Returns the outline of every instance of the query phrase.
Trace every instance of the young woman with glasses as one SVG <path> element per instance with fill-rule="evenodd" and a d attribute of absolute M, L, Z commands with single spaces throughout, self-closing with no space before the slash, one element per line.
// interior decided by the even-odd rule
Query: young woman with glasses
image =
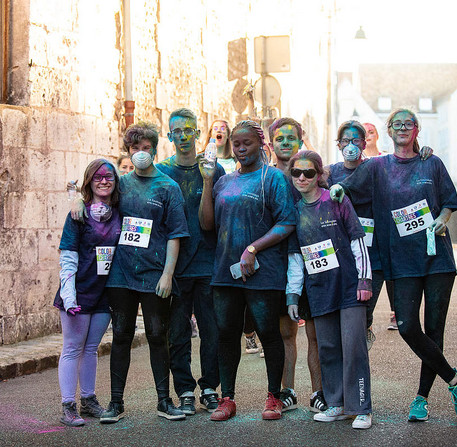
<path fill-rule="evenodd" d="M 424 161 L 420 160 L 418 143 L 419 123 L 416 115 L 408 109 L 398 109 L 391 113 L 387 121 L 388 133 L 394 144 L 394 154 L 370 159 L 358 168 L 357 174 L 347 178 L 339 185 L 334 185 L 331 192 L 333 199 L 340 200 L 346 190 L 354 204 L 371 204 L 373 214 L 384 277 L 394 281 L 394 304 L 400 335 L 422 361 L 418 393 L 410 406 L 408 421 L 424 421 L 430 418 L 427 399 L 436 376 L 440 376 L 448 385 L 457 412 L 457 374 L 443 355 L 443 337 L 447 312 L 456 270 L 451 241 L 445 226 L 457 205 L 457 193 L 443 162 L 435 155 Z M 424 331 L 421 326 L 419 314 L 423 293 L 425 298 Z"/>
<path fill-rule="evenodd" d="M 286 291 L 289 315 L 293 320 L 298 321 L 298 299 L 301 293 L 304 281 L 316 330 L 324 396 L 329 409 L 314 416 L 314 421 L 329 422 L 355 417 L 352 427 L 363 429 L 371 428 L 371 399 L 368 351 L 365 341 L 366 325 L 366 302 L 371 298 L 371 267 L 364 239 L 365 233 L 348 198 L 337 204 L 331 200 L 323 177 L 324 171 L 321 158 L 315 151 L 301 150 L 290 160 L 290 171 L 295 188 L 301 193 L 302 199 L 295 206 L 298 213 L 297 235 L 301 254 L 289 254 L 288 284 Z M 348 135 L 343 138 L 361 138 L 354 135 Z"/>
<path fill-rule="evenodd" d="M 63 347 L 58 369 L 59 381 L 62 397 L 63 414 L 61 420 L 63 424 L 70 426 L 81 426 L 85 423 L 79 414 L 99 418 L 104 410 L 99 404 L 95 395 L 95 388 L 97 361 L 97 349 L 110 321 L 110 314 L 107 297 L 104 291 L 114 252 L 120 233 L 120 219 L 117 207 L 119 198 L 119 178 L 112 163 L 104 159 L 98 159 L 91 162 L 86 169 L 81 190 L 84 205 L 88 217 L 84 223 L 75 222 L 68 214 L 64 227 L 60 244 L 60 287 L 55 297 L 54 306 L 60 310 L 63 338 Z M 78 380 L 80 385 L 81 403 L 80 414 L 77 410 L 75 397 Z"/>

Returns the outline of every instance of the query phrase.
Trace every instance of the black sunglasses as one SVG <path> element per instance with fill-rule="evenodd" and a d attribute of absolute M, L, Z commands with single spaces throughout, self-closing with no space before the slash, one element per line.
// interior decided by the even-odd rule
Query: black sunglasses
<path fill-rule="evenodd" d="M 304 178 L 310 179 L 314 178 L 317 173 L 318 172 L 314 169 L 304 169 L 304 170 L 296 168 L 292 168 L 291 171 L 291 176 L 295 178 L 299 178 L 302 174 L 306 177 Z"/>

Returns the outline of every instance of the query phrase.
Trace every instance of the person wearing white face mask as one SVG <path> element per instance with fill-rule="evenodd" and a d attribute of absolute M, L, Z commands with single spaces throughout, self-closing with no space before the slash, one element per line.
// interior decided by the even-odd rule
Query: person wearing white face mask
<path fill-rule="evenodd" d="M 140 122 L 130 126 L 125 133 L 124 144 L 135 167 L 134 172 L 121 177 L 119 210 L 122 218 L 122 229 L 106 287 L 106 292 L 112 313 L 113 338 L 110 363 L 111 375 L 111 401 L 107 410 L 101 415 L 100 423 L 115 423 L 125 416 L 123 398 L 130 360 L 130 355 L 139 303 L 141 303 L 146 335 L 149 344 L 151 365 L 158 397 L 158 416 L 171 420 L 185 419 L 185 414 L 174 406 L 169 394 L 169 370 L 168 333 L 171 297 L 180 293 L 173 276 L 180 248 L 180 238 L 189 236 L 184 210 L 184 200 L 179 186 L 171 178 L 157 170 L 153 163 L 158 141 L 158 131 L 152 123 Z M 82 217 L 81 209 L 76 206 L 71 215 L 77 218 Z"/>

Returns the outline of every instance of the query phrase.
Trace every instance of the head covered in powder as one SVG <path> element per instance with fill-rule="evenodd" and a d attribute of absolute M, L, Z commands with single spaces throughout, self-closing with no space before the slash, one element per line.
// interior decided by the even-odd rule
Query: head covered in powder
<path fill-rule="evenodd" d="M 224 123 L 226 130 L 227 138 L 223 154 L 224 158 L 234 158 L 234 155 L 232 149 L 230 138 L 231 134 L 231 130 L 229 125 L 227 121 L 222 119 L 217 119 L 212 122 L 212 123 L 209 129 L 208 128 L 208 133 L 206 139 L 204 143 L 204 147 L 206 147 L 209 143 L 210 139 L 212 138 L 213 126 L 218 122 Z"/>
<path fill-rule="evenodd" d="M 176 117 L 185 118 L 186 118 L 192 121 L 196 128 L 197 126 L 197 117 L 195 113 L 191 110 L 187 108 L 180 108 L 175 110 L 170 114 L 169 121 L 169 126 L 170 124 L 172 119 Z"/>
<path fill-rule="evenodd" d="M 301 124 L 292 118 L 288 117 L 284 117 L 275 120 L 269 127 L 268 130 L 270 142 L 273 142 L 274 135 L 276 130 L 286 125 L 293 126 L 296 130 L 297 136 L 300 141 L 303 141 L 303 130 Z"/>
<path fill-rule="evenodd" d="M 137 123 L 135 123 L 129 126 L 125 132 L 123 140 L 126 151 L 128 152 L 131 147 L 139 143 L 143 140 L 148 140 L 151 144 L 154 157 L 156 154 L 159 137 L 159 134 L 157 126 L 150 122 L 146 121 L 140 121 Z"/>
<path fill-rule="evenodd" d="M 104 165 L 110 168 L 113 172 L 115 179 L 115 183 L 113 192 L 111 196 L 110 202 L 111 206 L 117 206 L 119 199 L 120 192 L 119 191 L 119 177 L 116 169 L 113 163 L 106 159 L 101 158 L 91 161 L 85 170 L 83 183 L 81 187 L 81 192 L 84 203 L 90 203 L 93 199 L 93 192 L 91 186 L 91 182 L 94 174 Z"/>
<path fill-rule="evenodd" d="M 402 107 L 395 110 L 391 112 L 386 121 L 386 125 L 388 129 L 389 135 L 391 137 L 390 129 L 396 115 L 403 112 L 408 114 L 411 116 L 411 120 L 416 124 L 418 133 L 420 130 L 420 123 L 416 114 L 412 110 L 408 108 Z M 416 154 L 420 152 L 420 146 L 416 135 L 413 144 L 413 150 Z"/>
<path fill-rule="evenodd" d="M 326 181 L 323 177 L 324 171 L 322 159 L 318 153 L 314 151 L 307 150 L 303 149 L 305 150 L 301 150 L 291 158 L 289 166 L 289 175 L 290 171 L 298 160 L 306 160 L 310 161 L 313 165 L 319 177 L 317 185 L 322 188 L 328 189 L 328 185 Z"/>
<path fill-rule="evenodd" d="M 363 126 L 359 121 L 353 120 L 349 120 L 344 122 L 339 126 L 337 133 L 337 141 L 341 140 L 343 138 L 343 134 L 347 129 L 354 128 L 358 131 L 361 139 L 365 140 L 366 136 L 366 132 L 364 127 Z"/>

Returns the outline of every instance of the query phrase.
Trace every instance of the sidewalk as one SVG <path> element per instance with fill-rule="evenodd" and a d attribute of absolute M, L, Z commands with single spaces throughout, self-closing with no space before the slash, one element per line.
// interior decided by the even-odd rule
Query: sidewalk
<path fill-rule="evenodd" d="M 10 345 L 4 345 L 0 346 L 0 381 L 20 376 L 35 373 L 50 368 L 57 367 L 62 347 L 62 334 L 55 334 Z M 137 327 L 132 345 L 132 348 L 140 346 L 146 342 L 144 327 L 143 316 L 137 317 Z M 98 350 L 99 356 L 107 354 L 110 352 L 112 340 L 112 330 L 108 329 L 101 342 Z"/>

